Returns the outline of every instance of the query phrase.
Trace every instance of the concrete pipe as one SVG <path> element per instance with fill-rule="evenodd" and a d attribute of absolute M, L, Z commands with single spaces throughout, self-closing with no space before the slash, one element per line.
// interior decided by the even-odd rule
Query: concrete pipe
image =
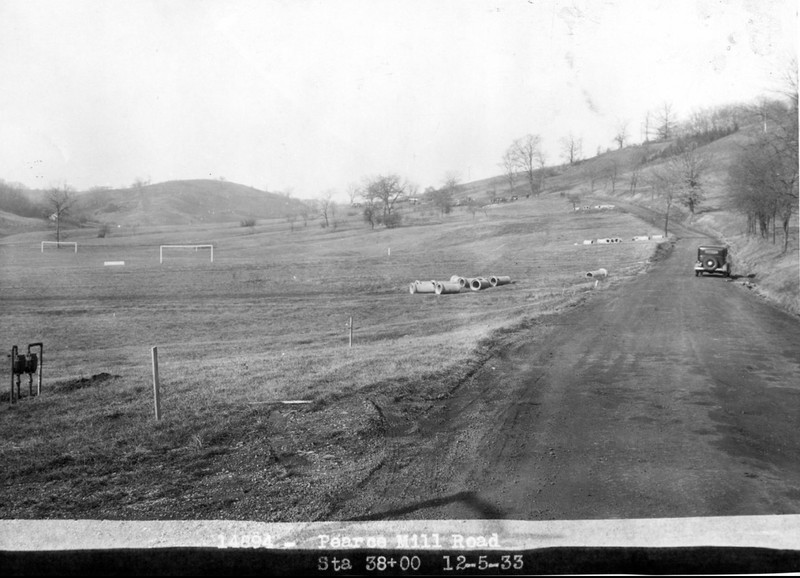
<path fill-rule="evenodd" d="M 491 286 L 495 287 L 512 283 L 510 276 L 493 276 L 489 279 Z"/>
<path fill-rule="evenodd" d="M 583 243 L 585 245 L 590 245 L 595 243 L 595 241 L 593 240 L 584 240 Z"/>
<path fill-rule="evenodd" d="M 460 277 L 459 280 L 459 284 L 463 287 L 469 288 L 470 287 L 472 282 L 475 278 L 468 278 Z"/>
<path fill-rule="evenodd" d="M 604 268 L 600 268 L 600 269 L 592 271 L 590 271 L 586 273 L 586 277 L 595 278 L 605 278 L 608 274 L 607 270 Z"/>
<path fill-rule="evenodd" d="M 636 241 L 648 241 L 649 239 L 649 237 L 645 235 L 643 236 L 636 236 L 631 240 Z"/>
<path fill-rule="evenodd" d="M 446 294 L 450 294 L 459 293 L 462 287 L 459 282 L 448 281 L 443 282 L 436 282 L 435 287 L 435 292 L 437 295 Z"/>
<path fill-rule="evenodd" d="M 491 287 L 489 280 L 481 277 L 482 278 L 476 278 L 471 280 L 470 284 L 470 288 L 474 291 L 478 291 L 486 288 Z"/>
<path fill-rule="evenodd" d="M 435 293 L 435 281 L 415 281 L 414 284 L 415 289 L 413 293 Z"/>

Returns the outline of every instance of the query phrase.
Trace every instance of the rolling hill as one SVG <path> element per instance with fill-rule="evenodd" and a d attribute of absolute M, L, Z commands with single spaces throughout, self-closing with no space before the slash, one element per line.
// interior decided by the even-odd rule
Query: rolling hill
<path fill-rule="evenodd" d="M 78 196 L 76 211 L 97 222 L 127 225 L 174 225 L 231 222 L 248 218 L 263 219 L 284 217 L 293 212 L 300 212 L 304 206 L 302 202 L 279 194 L 262 191 L 247 186 L 225 181 L 213 180 L 180 180 L 123 189 L 99 190 L 83 193 Z"/>

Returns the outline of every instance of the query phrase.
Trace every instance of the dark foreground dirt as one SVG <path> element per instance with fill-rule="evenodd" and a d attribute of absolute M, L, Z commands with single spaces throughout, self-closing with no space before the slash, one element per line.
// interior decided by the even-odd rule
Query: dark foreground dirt
<path fill-rule="evenodd" d="M 392 519 L 569 519 L 677 517 L 800 513 L 800 321 L 755 297 L 743 284 L 720 277 L 695 277 L 692 270 L 697 245 L 711 241 L 687 230 L 678 230 L 680 238 L 671 251 L 645 275 L 595 294 L 589 302 L 568 312 L 540 321 L 487 361 L 448 398 L 438 401 L 410 424 L 402 402 L 380 408 L 386 426 L 385 459 L 327 513 L 330 518 L 371 520 Z"/>

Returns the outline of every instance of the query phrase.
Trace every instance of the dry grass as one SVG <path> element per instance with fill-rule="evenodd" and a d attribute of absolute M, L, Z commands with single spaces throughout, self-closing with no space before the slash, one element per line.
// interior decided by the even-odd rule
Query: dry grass
<path fill-rule="evenodd" d="M 2 476 L 7 495 L 1 517 L 103 517 L 142 518 L 239 517 L 269 520 L 315 519 L 328 515 L 338 489 L 357 483 L 381 457 L 382 408 L 403 402 L 397 419 L 409 419 L 425 410 L 427 401 L 445 395 L 479 365 L 496 342 L 512 339 L 534 319 L 581 300 L 592 287 L 584 272 L 604 266 L 612 275 L 599 289 L 643 270 L 654 246 L 648 242 L 589 247 L 574 244 L 598 236 L 630 237 L 648 232 L 642 223 L 623 213 L 574 214 L 558 195 L 492 209 L 474 221 L 466 212 L 449 215 L 443 223 L 372 232 L 353 218 L 333 232 L 310 226 L 289 232 L 287 223 L 267 222 L 250 235 L 237 224 L 144 230 L 133 236 L 77 237 L 79 252 L 49 250 L 41 254 L 35 234 L 7 237 L 0 246 L 3 348 L 44 341 L 44 396 L 0 407 Z M 452 275 L 511 275 L 514 284 L 483 291 L 441 296 L 408 294 L 408 283 L 416 279 L 447 279 Z M 152 417 L 150 346 L 159 346 L 163 420 L 157 424 Z M 204 251 L 169 252 L 163 266 L 158 263 L 158 244 L 214 242 L 214 264 Z M 310 399 L 311 406 L 275 406 L 272 401 Z M 348 317 L 355 318 L 354 347 L 348 349 Z M 124 268 L 103 267 L 104 260 L 125 260 Z M 259 484 L 258 498 L 241 489 Z"/>

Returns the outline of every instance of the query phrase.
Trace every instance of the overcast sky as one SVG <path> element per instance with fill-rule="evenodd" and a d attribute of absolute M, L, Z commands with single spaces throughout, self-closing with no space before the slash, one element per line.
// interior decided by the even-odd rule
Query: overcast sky
<path fill-rule="evenodd" d="M 330 188 L 339 191 L 369 175 L 397 173 L 424 187 L 438 186 L 450 171 L 467 181 L 497 175 L 501 156 L 513 140 L 528 133 L 541 135 L 550 164 L 560 163 L 560 139 L 570 133 L 582 138 L 585 156 L 610 146 L 617 126 L 624 121 L 636 141 L 645 112 L 669 102 L 681 117 L 700 107 L 751 100 L 778 89 L 796 50 L 797 6 L 796 0 L 398 0 L 250 1 L 228 0 L 0 0 L 0 178 L 41 189 L 65 182 L 81 190 L 95 185 L 127 186 L 138 177 L 158 182 L 173 179 L 220 178 L 269 190 L 292 189 L 296 197 L 313 197 Z"/>

